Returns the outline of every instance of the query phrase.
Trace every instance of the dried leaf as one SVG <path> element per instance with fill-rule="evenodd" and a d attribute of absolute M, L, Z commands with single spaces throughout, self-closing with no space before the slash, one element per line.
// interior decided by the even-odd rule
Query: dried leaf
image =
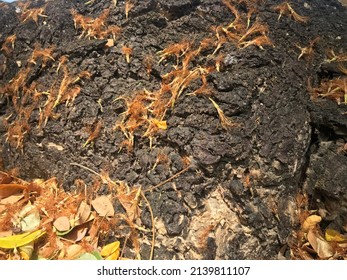
<path fill-rule="evenodd" d="M 0 204 L 0 214 L 6 210 L 7 210 L 7 207 L 4 205 Z"/>
<path fill-rule="evenodd" d="M 335 242 L 343 242 L 347 241 L 347 236 L 342 234 L 335 230 L 331 229 L 328 228 L 325 233 L 325 239 L 330 242 L 332 241 Z"/>
<path fill-rule="evenodd" d="M 0 237 L 5 237 L 12 236 L 13 235 L 13 231 L 11 230 L 7 231 L 0 232 Z"/>
<path fill-rule="evenodd" d="M 79 206 L 77 211 L 76 218 L 76 225 L 79 225 L 84 223 L 87 222 L 91 215 L 91 207 L 84 201 L 82 201 Z"/>
<path fill-rule="evenodd" d="M 141 192 L 141 188 L 137 189 L 132 190 L 129 194 L 121 194 L 117 196 L 117 197 L 119 201 L 126 211 L 128 216 L 131 221 L 134 221 L 140 214 L 140 208 L 138 207 L 140 192 Z"/>
<path fill-rule="evenodd" d="M 316 215 L 312 215 L 308 217 L 307 217 L 302 226 L 302 230 L 305 232 L 307 232 L 312 229 L 314 229 L 319 222 L 321 222 L 322 218 L 320 216 Z"/>
<path fill-rule="evenodd" d="M 78 241 L 82 240 L 87 233 L 89 228 L 87 225 L 80 225 L 82 226 L 77 226 L 66 235 L 65 234 L 64 238 L 70 240 L 74 242 L 78 242 Z"/>
<path fill-rule="evenodd" d="M 2 172 L 0 172 L 0 184 L 8 184 L 12 182 L 12 178 L 9 174 Z"/>
<path fill-rule="evenodd" d="M 332 257 L 334 255 L 334 251 L 330 244 L 322 237 L 316 232 L 312 230 L 309 230 L 308 234 L 307 232 L 307 239 L 312 247 L 318 255 L 320 258 L 325 259 Z"/>
<path fill-rule="evenodd" d="M 64 216 L 61 216 L 55 220 L 53 224 L 56 229 L 60 232 L 64 232 L 68 231 L 71 227 L 70 221 L 68 217 Z"/>
<path fill-rule="evenodd" d="M 113 47 L 114 45 L 114 39 L 108 39 L 106 44 L 104 45 L 107 47 Z"/>
<path fill-rule="evenodd" d="M 115 241 L 115 242 L 109 244 L 103 247 L 100 254 L 102 254 L 100 255 L 106 259 L 104 260 L 117 260 L 119 256 L 120 252 L 120 243 L 119 241 Z"/>
<path fill-rule="evenodd" d="M 24 196 L 23 194 L 19 193 L 17 194 L 15 194 L 0 200 L 0 204 L 3 205 L 9 204 L 13 204 L 17 202 L 23 198 Z"/>
<path fill-rule="evenodd" d="M 70 245 L 66 250 L 66 259 L 72 260 L 77 258 L 82 254 L 85 252 L 85 251 L 82 246 L 77 244 L 72 244 L 74 245 Z"/>
<path fill-rule="evenodd" d="M 27 233 L 11 236 L 0 238 L 0 248 L 9 249 L 17 248 L 28 244 L 33 241 L 34 241 L 39 238 L 45 234 L 45 231 L 41 230 L 40 230 L 35 231 L 30 233 Z"/>
<path fill-rule="evenodd" d="M 27 186 L 22 185 L 18 184 L 0 184 L 0 199 L 2 199 L 21 192 L 24 190 L 27 190 Z"/>
<path fill-rule="evenodd" d="M 112 217 L 114 216 L 114 209 L 112 204 L 110 200 L 107 196 L 100 196 L 93 200 L 92 203 L 91 203 L 96 212 L 101 216 L 105 216 Z"/>
<path fill-rule="evenodd" d="M 18 213 L 17 213 L 12 221 L 15 226 L 19 227 L 22 231 L 27 232 L 31 232 L 37 229 L 40 225 L 40 215 L 38 210 L 36 206 L 29 204 L 28 204 Z"/>

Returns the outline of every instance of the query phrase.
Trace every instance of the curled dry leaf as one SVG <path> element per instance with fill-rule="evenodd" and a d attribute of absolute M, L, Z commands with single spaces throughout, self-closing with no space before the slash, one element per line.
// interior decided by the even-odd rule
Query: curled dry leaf
<path fill-rule="evenodd" d="M 91 204 L 95 210 L 100 216 L 104 216 L 113 217 L 115 213 L 114 214 L 114 209 L 112 204 L 110 200 L 107 196 L 100 196 L 93 200 Z"/>
<path fill-rule="evenodd" d="M 63 216 L 56 219 L 53 224 L 56 229 L 60 232 L 64 232 L 69 230 L 71 226 L 69 218 L 65 216 Z"/>
<path fill-rule="evenodd" d="M 316 215 L 312 215 L 308 217 L 307 217 L 302 226 L 302 230 L 305 232 L 309 232 L 308 231 L 315 228 L 317 224 L 321 222 L 322 218 L 320 216 Z"/>
<path fill-rule="evenodd" d="M 331 245 L 321 236 L 320 236 L 318 232 L 312 230 L 309 230 L 308 234 L 307 232 L 307 239 L 314 250 L 320 258 L 325 259 L 332 257 L 334 255 L 334 251 Z"/>

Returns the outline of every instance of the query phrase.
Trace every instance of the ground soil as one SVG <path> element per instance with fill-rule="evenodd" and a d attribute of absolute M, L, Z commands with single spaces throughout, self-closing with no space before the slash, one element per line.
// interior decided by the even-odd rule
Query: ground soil
<path fill-rule="evenodd" d="M 264 1 L 257 14 L 259 21 L 267 23 L 273 46 L 238 48 L 232 44 L 225 44 L 221 51 L 225 54 L 221 71 L 211 73 L 207 79 L 213 90 L 213 98 L 224 112 L 237 126 L 227 129 L 222 127 L 216 110 L 207 97 L 187 95 L 189 87 L 166 116 L 167 129 L 157 133 L 151 148 L 148 138 L 136 134 L 133 150 L 119 149 L 125 135 L 119 130 L 114 130 L 115 123 L 121 119 L 126 108 L 124 102 L 116 99 L 143 89 L 153 90 L 159 87 L 162 75 L 174 61 L 154 65 L 149 76 L 142 62 L 147 55 L 154 55 L 169 45 L 185 39 L 198 41 L 214 34 L 209 27 L 228 23 L 233 19 L 230 10 L 218 0 L 140 0 L 129 13 L 128 20 L 124 14 L 124 1 L 119 1 L 115 8 L 110 1 L 102 0 L 86 6 L 83 1 L 56 0 L 52 1 L 38 1 L 32 5 L 39 7 L 45 4 L 45 17 L 39 17 L 38 24 L 33 21 L 21 23 L 18 18 L 15 4 L 0 5 L 0 46 L 12 33 L 18 35 L 12 55 L 0 54 L 1 64 L 7 66 L 0 69 L 0 83 L 4 87 L 28 61 L 36 41 L 45 47 L 55 45 L 54 58 L 69 55 L 68 69 L 74 74 L 87 69 L 93 78 L 81 81 L 81 92 L 70 106 L 60 105 L 56 108 L 57 118 L 49 120 L 44 128 L 38 129 L 39 111 L 35 110 L 30 118 L 31 129 L 25 136 L 22 148 L 16 148 L 7 141 L 5 119 L 15 118 L 13 102 L 4 95 L 0 97 L 0 142 L 3 170 L 19 167 L 19 176 L 25 179 L 57 177 L 62 186 L 68 191 L 75 189 L 75 179 L 82 179 L 91 185 L 94 174 L 72 163 L 77 163 L 97 171 L 107 170 L 112 179 L 125 181 L 129 186 L 141 186 L 145 190 L 164 181 L 185 167 L 184 158 L 190 157 L 191 168 L 173 180 L 149 193 L 148 198 L 153 208 L 157 231 L 154 259 L 263 259 L 290 258 L 289 247 L 292 234 L 299 226 L 295 196 L 302 191 L 309 193 L 310 209 L 318 209 L 323 213 L 325 224 L 345 219 L 347 210 L 347 157 L 343 148 L 347 141 L 347 106 L 324 98 L 312 101 L 307 88 L 308 78 L 315 87 L 323 79 L 342 75 L 336 67 L 325 62 L 327 50 L 333 49 L 337 52 L 347 51 L 347 9 L 336 0 L 295 1 L 294 8 L 298 13 L 309 17 L 308 23 L 299 23 L 284 15 L 278 21 L 278 13 L 272 9 L 279 1 Z M 106 40 L 79 38 L 81 33 L 75 29 L 70 9 L 75 8 L 79 13 L 96 17 L 104 9 L 111 8 L 108 24 L 120 25 L 124 29 L 112 48 L 105 47 Z M 56 73 L 57 61 L 49 61 L 46 68 L 36 65 L 27 83 L 37 82 L 44 88 L 49 89 Z M 88 137 L 87 127 L 98 120 L 102 120 L 103 126 L 93 145 L 83 146 Z M 319 35 L 320 39 L 315 46 L 313 56 L 299 59 L 300 49 Z M 133 50 L 130 65 L 126 61 L 121 50 L 123 45 L 131 46 Z M 143 225 L 151 227 L 149 211 L 144 209 L 141 217 Z M 168 160 L 156 164 L 158 154 L 165 154 Z M 143 259 L 151 246 L 143 245 Z"/>

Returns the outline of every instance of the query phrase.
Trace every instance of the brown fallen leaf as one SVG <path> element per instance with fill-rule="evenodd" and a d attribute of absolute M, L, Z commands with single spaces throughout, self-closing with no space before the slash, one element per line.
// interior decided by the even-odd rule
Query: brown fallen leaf
<path fill-rule="evenodd" d="M 72 229 L 72 231 L 68 233 L 68 234 L 64 236 L 65 239 L 70 240 L 74 242 L 76 242 L 80 241 L 84 238 L 87 233 L 89 229 L 89 226 L 86 224 L 82 224 L 84 225 L 76 226 L 76 227 Z"/>
<path fill-rule="evenodd" d="M 0 172 L 0 184 L 8 184 L 12 182 L 12 177 L 8 174 L 4 172 Z"/>
<path fill-rule="evenodd" d="M 113 47 L 114 45 L 114 39 L 108 39 L 106 44 L 104 45 L 107 47 Z"/>
<path fill-rule="evenodd" d="M 104 216 L 113 217 L 115 213 L 114 214 L 114 209 L 112 204 L 109 198 L 108 197 L 103 195 L 104 196 L 100 196 L 93 200 L 91 204 L 95 210 L 100 216 Z"/>
<path fill-rule="evenodd" d="M 320 258 L 325 259 L 332 257 L 334 255 L 334 251 L 332 247 L 318 232 L 312 230 L 309 230 L 308 234 L 307 232 L 307 239 L 314 250 Z"/>
<path fill-rule="evenodd" d="M 24 195 L 20 193 L 18 194 L 14 194 L 10 196 L 0 200 L 0 205 L 13 204 L 17 202 L 23 198 L 24 196 Z M 1 206 L 0 208 L 1 210 Z"/>
<path fill-rule="evenodd" d="M 72 244 L 74 245 L 70 245 L 66 250 L 66 259 L 71 260 L 75 259 L 85 252 L 85 251 L 82 246 L 77 244 Z"/>
<path fill-rule="evenodd" d="M 27 190 L 27 186 L 22 185 L 18 184 L 0 184 L 0 199 L 2 199 L 10 196 L 14 194 L 22 192 L 23 190 Z"/>
<path fill-rule="evenodd" d="M 77 211 L 76 218 L 76 225 L 79 225 L 84 223 L 87 222 L 90 217 L 91 213 L 91 207 L 84 201 L 82 201 L 79 206 Z"/>
<path fill-rule="evenodd" d="M 312 215 L 308 217 L 307 217 L 302 226 L 302 230 L 305 232 L 309 232 L 308 231 L 315 228 L 317 224 L 321 222 L 322 218 L 320 216 L 316 215 Z"/>
<path fill-rule="evenodd" d="M 13 234 L 12 230 L 8 230 L 10 231 L 4 231 L 0 232 L 0 237 L 5 237 L 13 235 Z"/>
<path fill-rule="evenodd" d="M 71 226 L 69 218 L 65 216 L 63 216 L 56 219 L 53 224 L 56 229 L 60 232 L 64 232 L 69 230 Z"/>

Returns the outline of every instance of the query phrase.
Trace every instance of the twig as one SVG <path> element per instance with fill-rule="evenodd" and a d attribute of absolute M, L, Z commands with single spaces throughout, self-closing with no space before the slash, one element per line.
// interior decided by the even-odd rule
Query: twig
<path fill-rule="evenodd" d="M 191 167 L 190 165 L 188 166 L 182 170 L 178 172 L 166 180 L 160 183 L 145 190 L 144 192 L 148 192 L 158 188 L 164 185 L 169 182 L 178 177 L 182 174 L 186 172 Z"/>
<path fill-rule="evenodd" d="M 154 217 L 151 205 L 150 204 L 144 193 L 145 192 L 141 192 L 142 197 L 145 201 L 149 210 L 151 218 L 152 224 L 152 243 L 150 255 L 149 260 L 152 260 L 153 258 L 154 251 L 155 239 L 155 230 Z"/>
<path fill-rule="evenodd" d="M 124 242 L 121 253 L 119 257 L 119 259 L 123 257 L 124 252 L 127 242 L 129 238 L 129 236 L 126 236 Z"/>
<path fill-rule="evenodd" d="M 86 170 L 100 177 L 101 178 L 103 177 L 95 171 L 87 167 L 77 163 L 72 162 L 74 163 L 70 163 L 70 165 L 77 166 Z"/>

